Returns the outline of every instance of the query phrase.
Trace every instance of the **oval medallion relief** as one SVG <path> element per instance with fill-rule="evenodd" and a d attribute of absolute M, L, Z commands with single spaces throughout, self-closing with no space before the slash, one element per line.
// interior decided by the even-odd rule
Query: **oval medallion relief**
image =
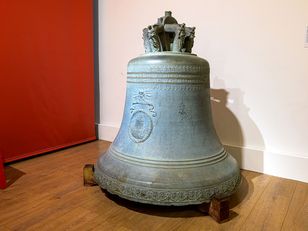
<path fill-rule="evenodd" d="M 146 113 L 142 111 L 136 111 L 132 116 L 129 125 L 129 130 L 130 138 L 135 142 L 140 143 L 138 142 L 143 142 L 147 139 L 148 139 L 153 129 L 153 123 L 151 117 Z"/>

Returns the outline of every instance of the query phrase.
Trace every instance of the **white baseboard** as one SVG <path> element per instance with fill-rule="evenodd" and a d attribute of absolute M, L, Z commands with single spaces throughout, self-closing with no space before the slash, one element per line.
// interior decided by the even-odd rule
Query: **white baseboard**
<path fill-rule="evenodd" d="M 245 147 L 238 147 L 231 145 L 225 145 L 226 149 L 236 158 L 242 169 L 254 171 L 271 175 L 300 181 L 308 183 L 308 158 L 297 156 L 281 154 L 273 153 L 266 151 L 253 149 Z M 112 142 L 116 136 L 119 129 L 119 125 L 109 124 L 98 124 L 98 136 L 100 140 L 104 140 Z"/>
<path fill-rule="evenodd" d="M 271 175 L 300 181 L 308 183 L 308 158 L 297 156 L 274 153 L 265 150 L 265 151 L 246 148 L 247 147 L 238 147 L 227 145 L 225 145 L 226 149 L 236 158 L 242 169 L 254 171 Z"/>

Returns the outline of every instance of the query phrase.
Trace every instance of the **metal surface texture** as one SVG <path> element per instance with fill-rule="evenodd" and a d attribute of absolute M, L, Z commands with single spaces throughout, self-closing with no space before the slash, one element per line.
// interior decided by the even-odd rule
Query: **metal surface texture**
<path fill-rule="evenodd" d="M 186 29 L 185 24 L 177 24 L 176 20 L 171 17 L 171 12 L 166 12 L 166 16 L 159 19 L 157 24 L 150 26 L 144 30 L 144 41 L 146 53 L 130 61 L 128 65 L 126 99 L 122 123 L 118 134 L 106 153 L 102 154 L 96 164 L 94 173 L 96 181 L 100 186 L 111 193 L 130 200 L 145 203 L 161 205 L 177 205 L 200 204 L 209 201 L 213 198 L 222 198 L 230 196 L 236 189 L 240 181 L 240 174 L 237 162 L 224 148 L 216 134 L 212 119 L 210 103 L 209 66 L 207 61 L 190 53 L 193 42 L 194 28 Z M 156 28 L 159 43 L 158 50 L 154 49 L 153 42 L 147 36 L 151 28 Z M 183 31 L 182 43 L 177 41 Z"/>

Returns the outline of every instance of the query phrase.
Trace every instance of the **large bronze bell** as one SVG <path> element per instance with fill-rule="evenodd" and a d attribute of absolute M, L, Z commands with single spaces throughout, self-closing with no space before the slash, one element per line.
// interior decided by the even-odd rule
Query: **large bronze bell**
<path fill-rule="evenodd" d="M 230 196 L 236 189 L 240 181 L 240 172 L 237 162 L 223 147 L 217 136 L 213 125 L 210 105 L 209 66 L 207 61 L 191 53 L 194 39 L 195 27 L 186 27 L 185 24 L 180 24 L 171 16 L 171 12 L 167 12 L 164 17 L 159 18 L 157 23 L 144 29 L 143 36 L 146 53 L 130 61 L 128 65 L 127 82 L 127 92 L 123 120 L 118 135 L 107 151 L 101 155 L 95 167 L 94 178 L 99 185 L 111 193 L 130 200 L 145 203 L 161 205 L 177 205 L 200 204 L 209 201 L 214 198 L 220 199 Z"/>

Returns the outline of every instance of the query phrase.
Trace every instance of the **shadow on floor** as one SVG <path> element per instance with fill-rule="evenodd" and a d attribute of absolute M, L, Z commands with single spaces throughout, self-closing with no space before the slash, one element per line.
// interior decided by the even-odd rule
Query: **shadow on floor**
<path fill-rule="evenodd" d="M 9 166 L 5 166 L 5 170 L 4 168 L 5 174 L 7 187 L 8 187 L 18 180 L 21 177 L 27 173 L 25 173 L 13 167 Z"/>

